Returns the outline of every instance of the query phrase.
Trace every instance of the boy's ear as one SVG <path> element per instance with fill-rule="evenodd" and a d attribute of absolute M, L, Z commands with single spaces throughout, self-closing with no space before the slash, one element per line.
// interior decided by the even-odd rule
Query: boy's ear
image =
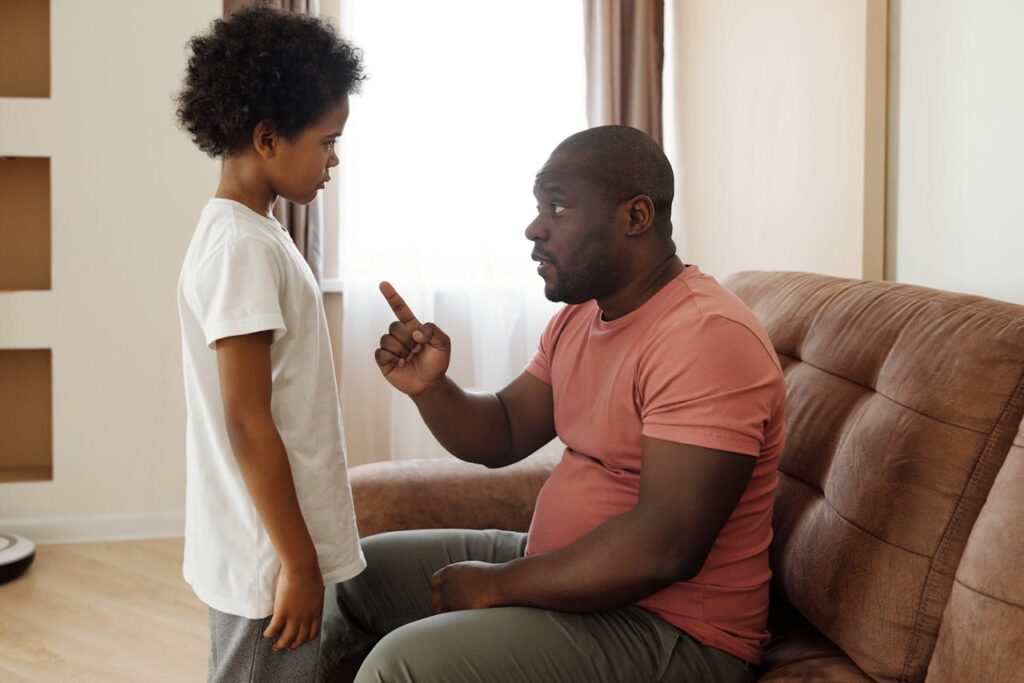
<path fill-rule="evenodd" d="M 277 133 L 272 123 L 268 121 L 261 121 L 255 127 L 253 131 L 253 145 L 257 153 L 266 160 L 274 156 L 276 150 L 277 138 Z"/>

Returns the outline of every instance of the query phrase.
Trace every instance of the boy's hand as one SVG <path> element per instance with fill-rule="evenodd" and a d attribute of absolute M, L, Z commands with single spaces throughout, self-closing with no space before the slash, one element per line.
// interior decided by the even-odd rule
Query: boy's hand
<path fill-rule="evenodd" d="M 433 323 L 422 325 L 390 283 L 381 281 L 380 289 L 398 319 L 380 340 L 380 346 L 375 353 L 375 359 L 384 377 L 397 389 L 408 395 L 413 396 L 436 384 L 444 377 L 450 361 L 450 338 Z"/>
<path fill-rule="evenodd" d="M 271 622 L 263 634 L 264 638 L 276 639 L 273 647 L 274 651 L 293 650 L 317 637 L 321 625 L 324 597 L 324 587 L 319 567 L 314 563 L 312 567 L 298 570 L 282 566 L 278 580 Z"/>

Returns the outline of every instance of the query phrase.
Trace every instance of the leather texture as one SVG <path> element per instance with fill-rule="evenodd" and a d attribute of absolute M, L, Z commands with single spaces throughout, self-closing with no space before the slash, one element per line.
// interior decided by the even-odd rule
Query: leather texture
<path fill-rule="evenodd" d="M 763 661 L 758 671 L 760 681 L 769 681 L 781 683 L 794 683 L 800 681 L 871 682 L 871 678 L 858 668 L 846 654 L 811 625 L 779 595 L 771 595 L 771 610 L 768 627 L 772 636 L 765 648 Z"/>
<path fill-rule="evenodd" d="M 946 608 L 934 654 L 927 676 L 927 682 L 982 681 L 989 683 L 1020 683 L 1024 678 L 1024 545 L 1024 431 L 1019 431 L 972 532 L 956 575 L 951 596 Z"/>
<path fill-rule="evenodd" d="M 898 681 L 905 682 L 1024 681 L 1017 663 L 1024 648 L 1024 384 L 1024 306 L 914 286 L 787 272 L 749 272 L 734 275 L 724 283 L 762 320 L 784 367 L 787 384 L 787 445 L 779 460 L 780 480 L 774 518 L 772 633 L 761 672 L 762 681 Z M 536 495 L 556 460 L 535 457 L 506 470 L 493 471 L 450 461 L 406 461 L 360 466 L 351 471 L 359 528 L 364 535 L 391 529 L 443 527 L 527 529 Z"/>
<path fill-rule="evenodd" d="M 507 468 L 491 469 L 450 459 L 388 461 L 362 465 L 349 470 L 359 533 L 363 537 L 386 531 L 431 528 L 503 529 L 513 531 L 528 531 L 534 505 L 541 487 L 558 461 L 557 457 L 536 455 Z"/>
<path fill-rule="evenodd" d="M 740 273 L 725 283 L 758 315 L 786 366 L 788 437 L 779 465 L 780 480 L 773 526 L 772 565 L 777 587 L 784 598 L 867 674 L 877 681 L 923 681 L 956 573 L 969 534 L 1021 422 L 1024 401 L 1024 307 L 908 285 L 841 279 L 801 273 Z"/>

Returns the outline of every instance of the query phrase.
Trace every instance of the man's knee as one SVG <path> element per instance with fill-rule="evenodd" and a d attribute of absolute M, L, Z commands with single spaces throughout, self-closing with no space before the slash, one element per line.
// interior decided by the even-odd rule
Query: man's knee
<path fill-rule="evenodd" d="M 426 627 L 420 621 L 395 630 L 379 641 L 362 664 L 354 683 L 426 683 L 445 680 L 444 664 L 455 654 L 438 641 L 437 633 Z"/>
<path fill-rule="evenodd" d="M 393 569 L 390 559 L 394 554 L 390 534 L 382 534 L 360 540 L 367 565 L 363 572 L 345 582 L 328 586 L 325 595 L 325 603 L 338 606 L 340 611 L 350 620 L 354 619 L 364 628 L 368 626 L 369 614 L 366 612 L 375 606 L 373 599 L 380 592 L 381 584 L 390 585 L 389 574 Z"/>

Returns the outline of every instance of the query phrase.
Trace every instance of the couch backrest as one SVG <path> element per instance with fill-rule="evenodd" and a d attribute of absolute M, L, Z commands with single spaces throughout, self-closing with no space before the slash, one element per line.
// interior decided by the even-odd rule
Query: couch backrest
<path fill-rule="evenodd" d="M 944 615 L 927 679 L 928 683 L 960 683 L 966 681 L 983 681 L 987 683 L 1018 683 L 1023 679 L 1022 660 L 1024 653 L 1024 425 L 1022 425 L 968 540 Z"/>
<path fill-rule="evenodd" d="M 738 273 L 725 282 L 762 320 L 786 371 L 788 443 L 780 459 L 780 479 L 774 522 L 772 565 L 778 589 L 809 620 L 877 681 L 923 681 L 964 546 L 1024 414 L 1024 306 L 893 283 L 837 279 L 811 273 Z"/>

